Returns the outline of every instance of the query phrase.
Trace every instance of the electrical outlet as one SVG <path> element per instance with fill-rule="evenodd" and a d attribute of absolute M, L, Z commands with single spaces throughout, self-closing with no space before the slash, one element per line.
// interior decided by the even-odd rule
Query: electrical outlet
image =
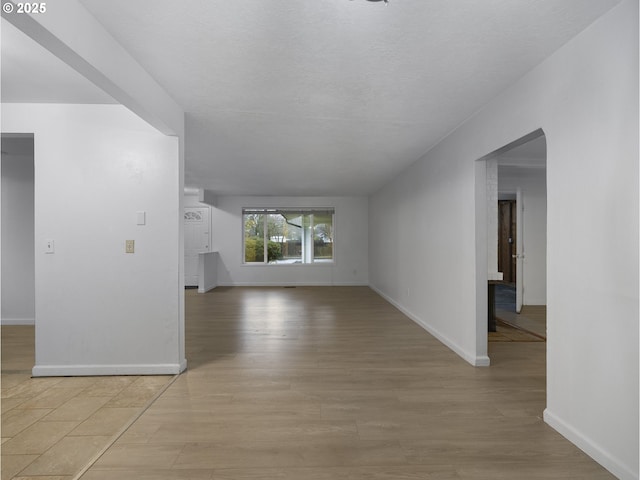
<path fill-rule="evenodd" d="M 128 253 L 134 253 L 135 251 L 135 241 L 133 240 L 126 240 L 125 243 L 125 252 Z"/>

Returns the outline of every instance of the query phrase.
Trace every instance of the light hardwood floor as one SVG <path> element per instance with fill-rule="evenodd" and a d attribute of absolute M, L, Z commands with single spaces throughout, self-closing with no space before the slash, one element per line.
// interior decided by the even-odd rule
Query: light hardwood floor
<path fill-rule="evenodd" d="M 491 368 L 473 368 L 366 287 L 300 287 L 296 288 L 220 288 L 205 294 L 187 291 L 187 356 L 190 366 L 83 476 L 82 480 L 149 479 L 267 480 L 462 479 L 605 479 L 614 477 L 540 420 L 545 404 L 545 342 L 490 343 Z"/>
<path fill-rule="evenodd" d="M 547 332 L 546 325 L 546 305 L 541 305 L 533 306 L 527 305 L 522 307 L 522 310 L 520 314 L 510 311 L 496 309 L 496 317 L 510 325 L 532 333 L 542 339 L 546 339 Z"/>
<path fill-rule="evenodd" d="M 470 366 L 369 289 L 356 287 L 292 288 L 220 288 L 206 294 L 187 292 L 187 352 L 190 370 L 180 376 L 111 449 L 84 475 L 83 480 L 148 479 L 325 479 L 607 479 L 611 475 L 540 420 L 545 404 L 545 346 L 544 342 L 490 344 L 493 365 L 487 369 Z"/>

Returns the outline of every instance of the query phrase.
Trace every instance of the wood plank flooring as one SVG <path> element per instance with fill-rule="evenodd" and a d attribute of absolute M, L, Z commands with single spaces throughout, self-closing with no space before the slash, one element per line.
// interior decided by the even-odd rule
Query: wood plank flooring
<path fill-rule="evenodd" d="M 520 327 L 516 327 L 514 324 L 508 323 L 496 317 L 496 332 L 488 332 L 488 342 L 543 342 L 547 339 L 539 335 L 531 332 Z"/>
<path fill-rule="evenodd" d="M 519 342 L 490 344 L 491 368 L 471 367 L 369 289 L 362 287 L 302 287 L 294 288 L 219 288 L 203 295 L 187 291 L 187 353 L 189 368 L 81 478 L 85 480 L 159 479 L 260 480 L 467 479 L 606 479 L 614 477 L 540 420 L 545 404 L 545 344 Z"/>
<path fill-rule="evenodd" d="M 545 343 L 518 342 L 489 344 L 492 367 L 473 368 L 366 287 L 302 287 L 294 288 L 219 288 L 206 294 L 186 291 L 188 368 L 82 476 L 82 480 L 205 480 L 280 480 L 537 479 L 608 479 L 614 477 L 540 420 L 545 404 Z M 21 398 L 6 394 L 18 379 L 21 362 L 32 362 L 32 344 L 14 337 L 13 355 L 3 349 L 3 413 L 19 412 L 10 421 L 32 425 L 34 409 L 20 409 Z M 24 453 L 3 462 L 3 479 L 71 480 L 74 475 L 53 469 L 26 470 L 38 455 Z M 89 429 L 84 436 L 63 437 L 51 448 L 53 460 L 75 459 L 95 447 Z M 31 379 L 51 388 L 76 388 L 81 378 Z M 52 417 L 42 434 L 51 436 L 47 428 L 74 420 Z M 96 389 L 90 390 L 101 398 L 111 389 Z M 81 413 L 84 403 L 75 411 L 70 407 L 61 414 Z M 104 428 L 115 425 L 104 418 Z"/>
<path fill-rule="evenodd" d="M 536 335 L 541 339 L 546 340 L 546 305 L 531 306 L 531 305 L 523 306 L 520 314 L 510 311 L 499 309 L 496 310 L 496 318 L 514 327 L 518 328 Z"/>

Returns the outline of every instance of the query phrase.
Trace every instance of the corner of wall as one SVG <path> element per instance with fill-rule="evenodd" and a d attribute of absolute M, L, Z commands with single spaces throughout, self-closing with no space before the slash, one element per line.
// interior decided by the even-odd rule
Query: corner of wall
<path fill-rule="evenodd" d="M 620 460 L 612 455 L 594 441 L 578 430 L 564 421 L 547 408 L 543 411 L 543 418 L 546 423 L 553 428 L 617 477 L 624 480 L 638 480 L 638 474 Z"/>
<path fill-rule="evenodd" d="M 484 355 L 477 355 L 464 349 L 458 344 L 434 328 L 427 322 L 410 311 L 387 295 L 374 285 L 371 284 L 368 286 L 384 299 L 438 340 L 470 364 L 477 367 L 490 366 L 490 360 L 488 356 Z"/>

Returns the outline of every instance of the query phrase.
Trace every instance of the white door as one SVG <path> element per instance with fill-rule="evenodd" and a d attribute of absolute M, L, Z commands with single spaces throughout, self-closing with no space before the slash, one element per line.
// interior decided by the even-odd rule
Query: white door
<path fill-rule="evenodd" d="M 184 214 L 185 271 L 185 286 L 198 286 L 198 267 L 199 253 L 205 252 L 209 252 L 210 226 L 210 211 L 209 207 L 186 207 Z"/>

